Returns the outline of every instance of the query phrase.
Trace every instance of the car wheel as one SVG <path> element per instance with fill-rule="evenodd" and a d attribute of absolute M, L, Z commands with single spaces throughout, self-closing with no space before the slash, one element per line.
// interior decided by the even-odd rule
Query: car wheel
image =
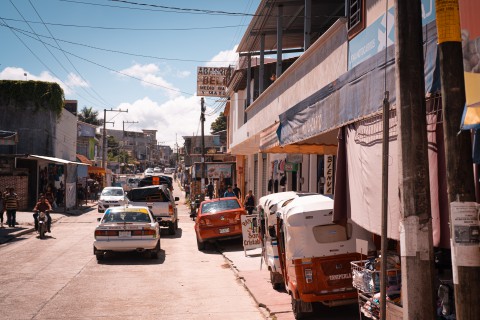
<path fill-rule="evenodd" d="M 175 230 L 178 230 L 178 218 L 175 222 Z"/>
<path fill-rule="evenodd" d="M 299 299 L 295 299 L 292 295 L 291 297 L 292 309 L 295 319 L 299 320 L 300 319 L 305 319 L 308 315 L 310 313 L 302 311 L 302 303 L 306 303 L 304 302 L 303 302 Z"/>
<path fill-rule="evenodd" d="M 205 249 L 206 245 L 206 243 L 201 241 L 198 237 L 198 235 L 196 239 L 197 241 L 197 247 L 199 251 L 203 251 Z"/>
<path fill-rule="evenodd" d="M 274 272 L 270 271 L 270 279 L 273 289 L 278 291 L 279 290 L 283 289 L 283 284 L 279 282 L 278 281 L 278 276 L 276 276 Z"/>
<path fill-rule="evenodd" d="M 168 229 L 169 233 L 169 235 L 175 235 L 175 225 L 172 221 L 171 223 L 170 221 Z"/>
<path fill-rule="evenodd" d="M 96 259 L 99 263 L 99 261 L 103 261 L 104 259 L 104 254 L 102 253 L 97 253 L 96 255 Z"/>
<path fill-rule="evenodd" d="M 151 259 L 158 259 L 160 250 L 160 241 L 159 241 L 156 246 L 150 253 Z"/>

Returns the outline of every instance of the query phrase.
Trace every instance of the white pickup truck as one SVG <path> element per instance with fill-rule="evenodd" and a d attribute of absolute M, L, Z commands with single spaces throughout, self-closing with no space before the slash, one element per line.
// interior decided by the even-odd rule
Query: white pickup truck
<path fill-rule="evenodd" d="M 133 188 L 126 194 L 130 205 L 137 206 L 145 206 L 151 209 L 155 218 L 161 218 L 159 224 L 164 227 L 168 227 L 169 234 L 174 235 L 178 227 L 178 217 L 176 205 L 175 201 L 179 201 L 179 197 L 174 197 L 167 185 L 156 185 L 152 186 L 148 186 L 139 188 Z"/>

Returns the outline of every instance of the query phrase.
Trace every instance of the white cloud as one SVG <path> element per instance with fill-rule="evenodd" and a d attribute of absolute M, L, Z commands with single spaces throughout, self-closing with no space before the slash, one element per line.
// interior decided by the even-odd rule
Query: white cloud
<path fill-rule="evenodd" d="M 38 81 L 53 82 L 58 83 L 63 90 L 66 96 L 74 93 L 74 88 L 79 87 L 88 87 L 89 85 L 78 76 L 72 73 L 69 74 L 66 83 L 51 74 L 47 71 L 42 72 L 38 75 L 33 74 L 22 68 L 16 67 L 8 67 L 0 72 L 0 79 L 9 80 L 33 80 Z"/>
<path fill-rule="evenodd" d="M 125 125 L 125 130 L 141 132 L 142 129 L 150 129 L 157 130 L 157 141 L 162 144 L 170 145 L 173 149 L 177 140 L 180 147 L 183 146 L 183 141 L 182 136 L 201 135 L 200 118 L 200 97 L 194 96 L 189 97 L 179 96 L 161 104 L 147 97 L 130 103 L 122 103 L 117 107 L 123 110 L 128 109 L 128 113 L 121 113 L 114 119 L 115 123 L 114 129 L 122 128 L 122 121 L 138 121 L 138 123 Z M 207 117 L 205 124 L 205 134 L 209 134 L 211 124 L 217 117 Z"/>
<path fill-rule="evenodd" d="M 191 72 L 189 71 L 177 71 L 177 77 L 180 78 L 185 78 L 191 75 Z"/>
<path fill-rule="evenodd" d="M 220 52 L 211 59 L 212 60 L 205 65 L 208 67 L 227 67 L 230 65 L 235 65 L 237 60 L 238 60 L 238 54 L 236 51 L 239 45 L 235 45 L 231 50 L 227 50 L 223 51 Z"/>
<path fill-rule="evenodd" d="M 126 69 L 119 71 L 122 73 L 129 76 L 142 80 L 141 84 L 146 87 L 156 88 L 159 89 L 159 88 L 163 89 L 169 98 L 172 99 L 180 95 L 178 87 L 177 88 L 167 81 L 160 75 L 161 71 L 158 65 L 154 64 L 145 64 L 147 65 L 134 64 L 134 65 Z"/>

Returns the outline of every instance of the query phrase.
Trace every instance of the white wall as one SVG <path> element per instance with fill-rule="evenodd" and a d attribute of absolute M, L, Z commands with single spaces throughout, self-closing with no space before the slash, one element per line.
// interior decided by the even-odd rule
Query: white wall
<path fill-rule="evenodd" d="M 56 133 L 54 139 L 55 139 L 54 143 L 55 157 L 71 161 L 76 161 L 77 132 L 77 117 L 65 109 L 64 108 L 60 117 L 57 121 L 56 128 Z"/>

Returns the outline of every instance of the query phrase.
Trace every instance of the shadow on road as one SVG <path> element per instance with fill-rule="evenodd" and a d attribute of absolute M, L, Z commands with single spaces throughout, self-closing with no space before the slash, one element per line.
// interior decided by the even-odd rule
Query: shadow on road
<path fill-rule="evenodd" d="M 168 232 L 168 228 L 162 228 L 161 227 L 160 232 L 162 238 L 172 239 L 181 238 L 183 234 L 183 230 L 180 228 L 177 229 L 174 235 L 170 235 Z"/>
<path fill-rule="evenodd" d="M 106 253 L 102 261 L 96 261 L 100 264 L 109 265 L 115 266 L 113 265 L 151 265 L 164 264 L 166 256 L 164 249 L 160 249 L 159 255 L 158 259 L 154 259 L 150 258 L 150 253 L 126 252 L 127 253 L 120 252 L 110 253 Z"/>

